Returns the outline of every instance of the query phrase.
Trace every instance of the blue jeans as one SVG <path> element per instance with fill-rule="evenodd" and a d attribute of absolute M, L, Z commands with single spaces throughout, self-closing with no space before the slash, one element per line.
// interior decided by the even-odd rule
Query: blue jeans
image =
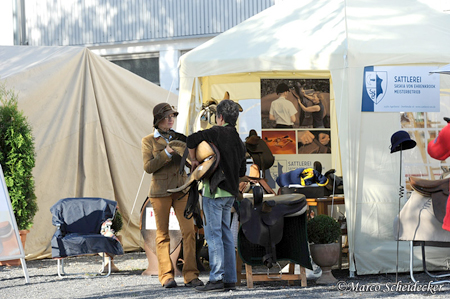
<path fill-rule="evenodd" d="M 202 206 L 205 219 L 204 232 L 205 230 L 205 237 L 208 244 L 208 248 L 210 271 L 210 275 L 209 280 L 213 282 L 221 280 L 226 283 L 234 283 L 237 281 L 236 270 L 236 259 L 234 242 L 232 233 L 230 229 L 231 219 L 231 208 L 234 201 L 234 197 L 223 197 L 214 199 L 207 197 L 203 197 L 203 201 Z"/>

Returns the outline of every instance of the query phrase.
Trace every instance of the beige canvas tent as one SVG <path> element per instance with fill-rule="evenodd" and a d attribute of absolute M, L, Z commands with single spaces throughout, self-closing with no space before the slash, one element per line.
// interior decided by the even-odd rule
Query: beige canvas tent
<path fill-rule="evenodd" d="M 389 154 L 390 136 L 400 128 L 399 113 L 361 113 L 361 106 L 364 66 L 440 66 L 450 62 L 450 16 L 431 8 L 423 2 L 406 0 L 390 1 L 350 0 L 302 1 L 284 1 L 260 13 L 182 56 L 180 60 L 180 85 L 178 130 L 192 131 L 191 124 L 203 100 L 220 97 L 226 89 L 237 100 L 260 98 L 260 78 L 330 78 L 332 86 L 331 98 L 339 139 L 340 156 L 333 160 L 334 169 L 341 164 L 345 187 L 345 204 L 349 235 L 350 270 L 362 274 L 396 272 L 396 245 L 393 234 L 393 221 L 398 211 L 400 163 L 399 155 Z M 399 269 L 406 272 L 409 268 L 408 244 L 401 244 Z M 439 251 L 433 259 L 434 264 L 443 264 L 448 257 L 448 252 Z M 441 76 L 441 92 L 449 87 L 449 81 Z"/>
<path fill-rule="evenodd" d="M 146 196 L 149 185 L 149 175 L 143 176 L 141 149 L 141 138 L 153 131 L 153 106 L 160 102 L 176 103 L 177 96 L 96 55 L 86 48 L 76 47 L 40 47 L 13 46 L 0 48 L 0 80 L 8 88 L 14 89 L 19 95 L 19 107 L 27 117 L 33 129 L 37 158 L 34 174 L 39 211 L 34 219 L 34 224 L 27 237 L 26 248 L 27 259 L 50 257 L 50 240 L 55 230 L 51 222 L 50 207 L 61 198 L 70 197 L 102 197 L 117 201 L 125 222 L 123 232 L 124 249 L 128 251 L 143 248 L 143 243 L 139 228 L 139 210 Z M 137 201 L 129 227 L 127 225 L 136 197 Z M 142 178 L 144 179 L 140 193 L 137 194 Z"/>

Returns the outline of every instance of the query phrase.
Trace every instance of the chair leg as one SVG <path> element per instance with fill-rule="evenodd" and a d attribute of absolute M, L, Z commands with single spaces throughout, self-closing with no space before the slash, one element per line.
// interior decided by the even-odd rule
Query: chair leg
<path fill-rule="evenodd" d="M 416 281 L 414 277 L 413 263 L 413 259 L 414 255 L 413 248 L 414 248 L 413 241 L 410 241 L 410 275 L 411 279 L 415 284 L 416 282 Z"/>
<path fill-rule="evenodd" d="M 59 277 L 61 278 L 65 278 L 65 276 L 72 275 L 77 275 L 81 276 L 82 273 L 76 273 L 71 274 L 65 273 L 64 268 L 64 258 L 58 258 L 57 261 L 57 272 Z M 96 276 L 105 278 L 109 276 L 110 276 L 111 272 L 112 272 L 111 267 L 111 263 L 112 262 L 108 263 L 108 273 L 104 275 L 99 274 L 101 275 L 96 274 Z M 105 267 L 106 263 L 106 254 L 103 253 L 102 258 L 102 269 L 98 272 L 100 273 L 104 272 L 102 271 Z"/>
<path fill-rule="evenodd" d="M 439 278 L 446 277 L 450 276 L 450 273 L 448 274 L 434 275 L 430 273 L 427 269 L 426 264 L 425 250 L 425 246 L 424 242 L 421 242 L 422 256 L 422 263 L 424 271 L 426 274 L 433 278 Z M 435 284 L 440 283 L 450 282 L 450 281 L 446 280 L 448 281 L 444 281 L 434 282 Z"/>
<path fill-rule="evenodd" d="M 99 273 L 103 273 L 104 267 L 105 269 L 106 262 L 106 258 L 107 258 L 105 253 L 103 251 L 102 256 L 102 265 L 100 270 Z M 108 265 L 108 273 L 104 275 L 100 274 L 101 276 L 106 278 L 106 277 L 110 276 L 111 272 L 111 262 L 109 262 Z"/>
<path fill-rule="evenodd" d="M 340 236 L 338 242 L 339 240 L 339 245 L 340 249 L 339 254 L 339 259 L 338 264 L 340 271 L 342 268 L 342 236 Z"/>
<path fill-rule="evenodd" d="M 63 278 L 64 274 L 65 276 L 66 274 L 64 271 L 64 260 L 63 258 L 61 259 L 57 259 L 57 268 L 58 276 L 61 278 Z"/>
<path fill-rule="evenodd" d="M 253 279 L 252 266 L 245 264 L 246 273 L 247 287 L 248 288 L 253 288 Z"/>
<path fill-rule="evenodd" d="M 242 285 L 241 284 L 242 279 L 246 279 L 245 275 L 242 274 L 242 267 L 243 263 L 241 258 L 240 257 L 238 252 L 236 250 L 236 264 L 237 280 L 236 285 L 238 286 Z"/>
<path fill-rule="evenodd" d="M 295 270 L 295 263 L 289 263 L 288 274 L 294 274 Z M 291 280 L 288 280 L 288 285 L 290 286 L 294 285 L 295 281 Z"/>
<path fill-rule="evenodd" d="M 425 242 L 421 242 L 422 252 L 422 262 L 423 268 L 425 273 L 431 277 L 436 278 L 438 278 L 450 276 L 450 274 L 434 275 L 428 272 L 426 265 L 425 246 Z M 413 246 L 413 241 L 410 241 L 410 274 L 411 280 L 415 283 L 417 282 L 415 278 L 414 279 L 413 268 L 413 260 L 414 254 L 413 250 L 414 244 Z M 441 280 L 443 281 L 430 282 L 431 285 L 447 283 L 450 283 L 450 280 Z"/>
<path fill-rule="evenodd" d="M 306 269 L 302 266 L 300 266 L 301 283 L 302 288 L 307 286 L 307 282 Z"/>

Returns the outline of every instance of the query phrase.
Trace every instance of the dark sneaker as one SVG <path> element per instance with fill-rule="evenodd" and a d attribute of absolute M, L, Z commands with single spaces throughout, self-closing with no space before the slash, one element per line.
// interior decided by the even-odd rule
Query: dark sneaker
<path fill-rule="evenodd" d="M 225 291 L 234 290 L 236 290 L 236 284 L 234 283 L 224 283 L 224 287 Z"/>
<path fill-rule="evenodd" d="M 204 286 L 204 284 L 200 279 L 196 278 L 194 279 L 188 283 L 185 284 L 186 287 L 192 287 L 194 288 L 200 286 Z"/>
<path fill-rule="evenodd" d="M 200 286 L 195 288 L 196 291 L 201 292 L 220 292 L 225 290 L 224 288 L 224 284 L 222 280 L 214 282 L 210 281 L 209 280 L 205 286 Z"/>
<path fill-rule="evenodd" d="M 173 278 L 169 278 L 163 285 L 164 288 L 173 288 L 177 287 L 177 283 L 176 282 Z"/>

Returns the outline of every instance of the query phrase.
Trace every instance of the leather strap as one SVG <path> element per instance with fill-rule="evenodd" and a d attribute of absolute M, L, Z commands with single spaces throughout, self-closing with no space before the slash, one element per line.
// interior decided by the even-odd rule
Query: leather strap
<path fill-rule="evenodd" d="M 267 193 L 274 194 L 276 195 L 276 193 L 267 183 L 265 179 L 260 179 L 258 182 L 263 188 Z"/>
<path fill-rule="evenodd" d="M 182 174 L 185 166 L 187 157 L 189 153 L 188 150 L 188 148 L 186 147 L 180 162 L 179 173 Z"/>

